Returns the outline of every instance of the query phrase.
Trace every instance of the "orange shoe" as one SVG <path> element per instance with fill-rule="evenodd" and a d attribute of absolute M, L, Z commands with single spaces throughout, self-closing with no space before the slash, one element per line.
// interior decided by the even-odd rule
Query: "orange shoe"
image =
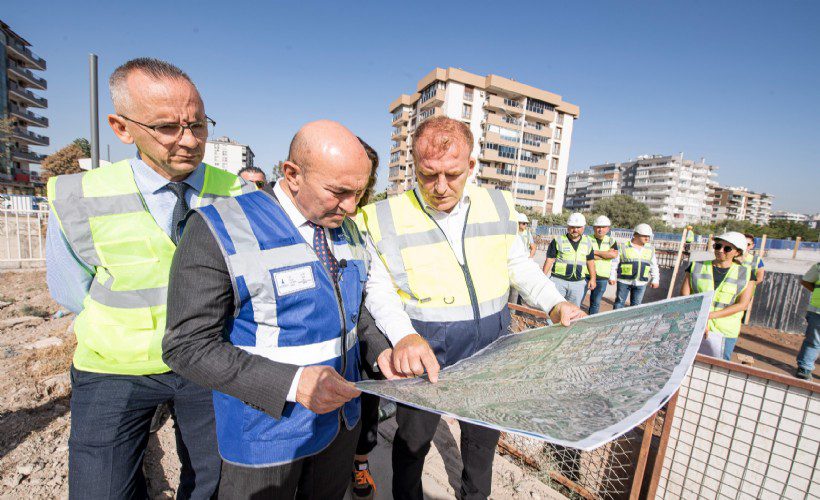
<path fill-rule="evenodd" d="M 375 482 L 369 470 L 369 462 L 354 462 L 354 469 L 352 473 L 352 488 L 351 490 L 353 499 L 373 500 L 375 498 L 376 488 Z"/>

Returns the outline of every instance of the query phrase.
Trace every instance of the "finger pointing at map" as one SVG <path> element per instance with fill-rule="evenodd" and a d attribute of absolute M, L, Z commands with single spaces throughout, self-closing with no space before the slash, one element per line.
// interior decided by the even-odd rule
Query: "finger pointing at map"
<path fill-rule="evenodd" d="M 577 319 L 588 316 L 579 307 L 574 304 L 567 301 L 565 301 L 556 305 L 549 313 L 550 320 L 554 323 L 559 323 L 564 326 L 569 326 L 571 322 Z"/>

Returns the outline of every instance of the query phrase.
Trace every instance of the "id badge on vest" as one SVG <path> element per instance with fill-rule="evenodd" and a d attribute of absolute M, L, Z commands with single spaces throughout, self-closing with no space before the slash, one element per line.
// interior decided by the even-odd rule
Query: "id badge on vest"
<path fill-rule="evenodd" d="M 304 266 L 297 268 L 273 273 L 273 280 L 275 284 L 278 295 L 283 296 L 302 291 L 315 288 L 316 286 L 312 266 Z"/>

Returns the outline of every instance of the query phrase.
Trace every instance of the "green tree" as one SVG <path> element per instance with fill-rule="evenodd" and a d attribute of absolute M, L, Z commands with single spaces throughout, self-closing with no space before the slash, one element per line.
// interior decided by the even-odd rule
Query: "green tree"
<path fill-rule="evenodd" d="M 625 195 L 617 195 L 602 199 L 593 206 L 593 213 L 606 215 L 611 220 L 613 227 L 624 228 L 634 228 L 637 224 L 646 223 L 652 219 L 652 215 L 648 207 L 644 204 L 635 200 L 631 196 Z"/>
<path fill-rule="evenodd" d="M 0 121 L 0 173 L 11 174 L 11 164 L 9 148 L 10 148 L 13 142 L 10 137 L 14 127 L 14 121 L 10 118 L 2 118 Z"/>
<path fill-rule="evenodd" d="M 71 143 L 81 148 L 83 152 L 85 158 L 91 158 L 91 147 L 90 143 L 87 139 L 83 138 L 77 138 Z"/>

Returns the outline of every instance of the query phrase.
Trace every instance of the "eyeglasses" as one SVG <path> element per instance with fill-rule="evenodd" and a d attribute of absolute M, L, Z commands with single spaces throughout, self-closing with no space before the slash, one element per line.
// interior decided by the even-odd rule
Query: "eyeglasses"
<path fill-rule="evenodd" d="M 196 139 L 201 141 L 206 139 L 213 132 L 216 122 L 206 115 L 205 120 L 197 121 L 184 125 L 177 123 L 166 123 L 155 125 L 149 125 L 130 118 L 124 115 L 118 114 L 122 118 L 152 131 L 155 138 L 161 143 L 165 145 L 170 145 L 179 141 L 187 128 Z"/>
<path fill-rule="evenodd" d="M 716 251 L 723 251 L 727 253 L 736 249 L 732 246 L 727 244 L 726 245 L 722 245 L 718 243 L 714 243 L 712 248 Z"/>
<path fill-rule="evenodd" d="M 264 188 L 266 184 L 266 181 L 256 180 L 258 181 L 254 181 L 254 184 L 260 189 Z"/>

